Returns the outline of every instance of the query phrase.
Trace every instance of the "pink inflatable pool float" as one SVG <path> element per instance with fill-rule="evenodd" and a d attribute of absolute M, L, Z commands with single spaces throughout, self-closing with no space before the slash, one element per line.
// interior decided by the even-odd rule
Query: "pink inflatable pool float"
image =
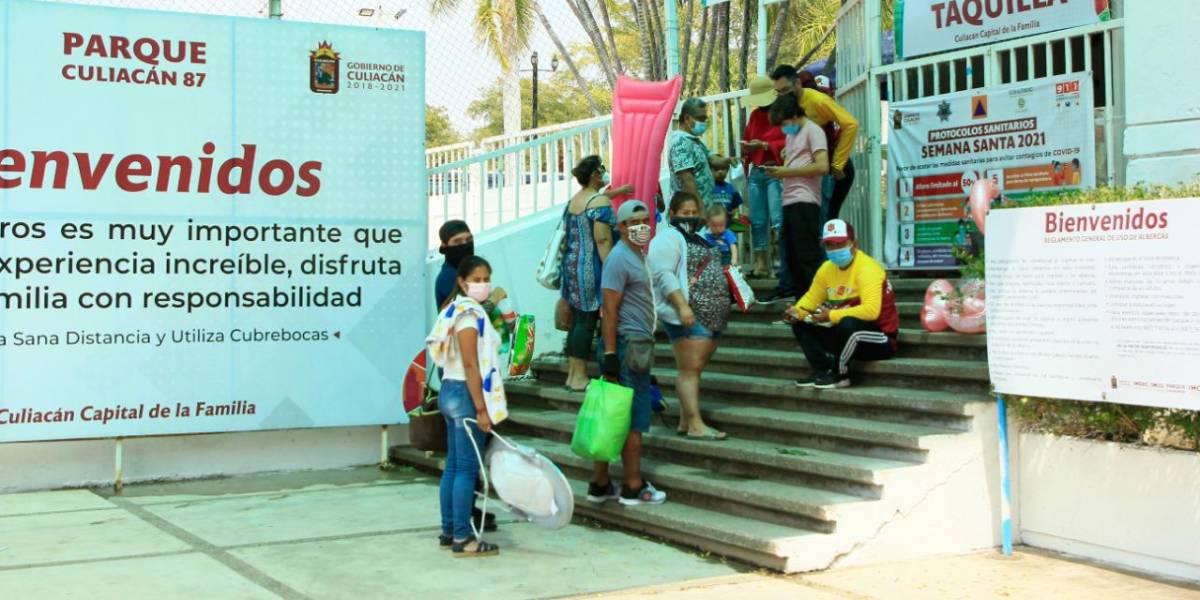
<path fill-rule="evenodd" d="M 620 203 L 631 197 L 642 200 L 651 211 L 651 226 L 656 225 L 654 194 L 658 186 L 661 159 L 665 141 L 680 94 L 682 79 L 678 76 L 664 82 L 650 82 L 633 79 L 623 75 L 619 78 L 613 101 L 612 150 L 611 180 L 614 187 L 632 183 L 635 191 L 633 196 L 624 196 L 613 199 L 613 211 L 619 210 Z"/>

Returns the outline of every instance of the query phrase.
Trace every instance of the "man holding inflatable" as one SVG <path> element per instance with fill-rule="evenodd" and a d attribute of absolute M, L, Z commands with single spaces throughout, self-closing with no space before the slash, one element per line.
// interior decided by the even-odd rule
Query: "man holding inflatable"
<path fill-rule="evenodd" d="M 826 223 L 822 229 L 822 240 L 828 259 L 819 269 L 808 292 L 793 306 L 788 308 L 783 318 L 792 325 L 793 332 L 812 369 L 812 374 L 796 381 L 797 386 L 824 389 L 842 388 L 850 386 L 849 366 L 850 360 L 882 360 L 891 358 L 896 354 L 899 320 L 892 287 L 882 266 L 868 255 L 857 248 L 853 227 L 838 218 Z"/>

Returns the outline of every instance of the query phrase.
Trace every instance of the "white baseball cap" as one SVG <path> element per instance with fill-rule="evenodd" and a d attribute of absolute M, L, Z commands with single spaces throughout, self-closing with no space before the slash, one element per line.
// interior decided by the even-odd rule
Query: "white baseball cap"
<path fill-rule="evenodd" d="M 853 227 L 841 219 L 834 219 L 827 222 L 823 228 L 822 239 L 822 243 L 840 243 L 849 240 L 854 240 L 855 236 Z"/>

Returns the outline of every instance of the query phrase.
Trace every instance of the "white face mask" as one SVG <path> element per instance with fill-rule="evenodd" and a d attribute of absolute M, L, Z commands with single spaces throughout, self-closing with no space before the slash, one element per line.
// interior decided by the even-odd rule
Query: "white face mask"
<path fill-rule="evenodd" d="M 650 242 L 651 236 L 651 228 L 649 224 L 632 225 L 628 227 L 629 238 L 635 245 L 643 246 Z"/>
<path fill-rule="evenodd" d="M 610 185 L 611 183 L 611 177 L 609 173 L 605 171 L 602 175 L 602 184 L 605 185 Z"/>
<path fill-rule="evenodd" d="M 467 287 L 468 285 L 467 295 L 471 298 L 478 302 L 484 302 L 491 295 L 491 284 L 488 282 L 468 282 Z"/>

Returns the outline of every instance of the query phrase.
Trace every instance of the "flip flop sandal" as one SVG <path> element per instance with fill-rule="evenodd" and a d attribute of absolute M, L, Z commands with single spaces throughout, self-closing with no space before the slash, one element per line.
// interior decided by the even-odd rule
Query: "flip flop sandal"
<path fill-rule="evenodd" d="M 480 541 L 473 537 L 461 543 L 454 543 L 451 550 L 455 558 L 481 557 L 488 556 L 493 556 L 499 554 L 499 546 L 482 541 Z"/>
<path fill-rule="evenodd" d="M 686 439 L 697 441 L 724 441 L 728 439 L 727 433 L 717 431 L 717 430 L 710 428 L 705 434 L 697 435 L 686 434 Z"/>

